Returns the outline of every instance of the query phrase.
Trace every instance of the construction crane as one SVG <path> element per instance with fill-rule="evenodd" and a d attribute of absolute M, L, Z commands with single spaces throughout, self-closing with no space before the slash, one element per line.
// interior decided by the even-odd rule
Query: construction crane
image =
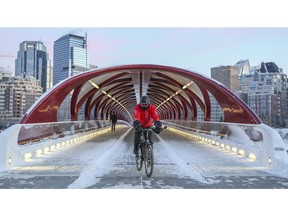
<path fill-rule="evenodd" d="M 15 58 L 17 56 L 7 55 L 1 55 L 0 53 L 0 57 L 11 57 Z"/>
<path fill-rule="evenodd" d="M 0 63 L 1 63 L 1 59 L 2 57 L 9 58 L 14 58 L 15 60 L 16 56 L 10 55 L 1 55 L 0 53 Z M 10 66 L 8 66 L 9 71 L 10 70 Z M 1 64 L 0 65 L 1 67 Z"/>

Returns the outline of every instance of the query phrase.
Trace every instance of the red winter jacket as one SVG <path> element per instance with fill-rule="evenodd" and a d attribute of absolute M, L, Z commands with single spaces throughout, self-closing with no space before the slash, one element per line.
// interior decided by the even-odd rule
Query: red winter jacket
<path fill-rule="evenodd" d="M 148 109 L 147 110 L 143 110 L 140 105 L 139 103 L 135 108 L 134 113 L 134 120 L 137 120 L 141 122 L 141 126 L 144 128 L 148 128 L 152 126 L 152 119 L 153 119 L 155 123 L 156 121 L 160 120 L 160 118 L 156 110 L 155 106 L 154 106 L 151 104 L 150 104 Z"/>

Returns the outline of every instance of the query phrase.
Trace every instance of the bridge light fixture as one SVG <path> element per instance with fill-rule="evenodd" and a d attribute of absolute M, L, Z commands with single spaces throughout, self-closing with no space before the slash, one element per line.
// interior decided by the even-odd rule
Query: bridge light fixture
<path fill-rule="evenodd" d="M 30 159 L 32 157 L 32 153 L 26 153 L 24 156 L 25 159 Z"/>
<path fill-rule="evenodd" d="M 232 147 L 232 152 L 238 153 L 237 152 L 237 148 L 236 147 Z"/>
<path fill-rule="evenodd" d="M 176 92 L 175 93 L 177 96 L 182 90 L 181 89 Z"/>
<path fill-rule="evenodd" d="M 255 160 L 256 160 L 256 156 L 252 153 L 250 153 L 249 156 L 250 159 Z"/>
<path fill-rule="evenodd" d="M 97 89 L 99 89 L 99 86 L 90 80 L 89 79 L 89 83 Z"/>
<path fill-rule="evenodd" d="M 240 149 L 238 153 L 239 153 L 239 154 L 244 156 L 245 155 L 245 151 L 241 149 Z"/>
<path fill-rule="evenodd" d="M 193 82 L 194 81 L 191 81 L 189 82 L 181 88 L 183 89 L 183 90 L 190 86 Z"/>
<path fill-rule="evenodd" d="M 9 157 L 8 162 L 9 166 L 12 162 L 12 158 L 10 157 Z"/>
<path fill-rule="evenodd" d="M 268 159 L 269 166 L 270 165 L 272 164 L 272 160 L 270 156 Z"/>
<path fill-rule="evenodd" d="M 41 155 L 43 151 L 41 150 L 43 149 L 39 149 L 37 150 L 36 151 L 36 155 Z"/>

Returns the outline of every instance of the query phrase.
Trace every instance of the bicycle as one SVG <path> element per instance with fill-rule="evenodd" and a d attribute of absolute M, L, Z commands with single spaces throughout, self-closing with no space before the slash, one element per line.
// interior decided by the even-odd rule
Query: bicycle
<path fill-rule="evenodd" d="M 141 170 L 143 166 L 143 161 L 145 165 L 145 172 L 147 176 L 147 177 L 151 177 L 152 173 L 153 173 L 154 163 L 154 159 L 153 146 L 150 142 L 148 137 L 149 131 L 154 132 L 153 128 L 146 128 L 148 129 L 144 129 L 144 131 L 141 135 L 141 137 L 138 149 L 138 157 L 137 155 L 135 159 L 136 161 L 136 166 L 138 171 L 140 171 Z M 166 126 L 165 126 L 160 130 L 162 131 L 168 127 Z"/>

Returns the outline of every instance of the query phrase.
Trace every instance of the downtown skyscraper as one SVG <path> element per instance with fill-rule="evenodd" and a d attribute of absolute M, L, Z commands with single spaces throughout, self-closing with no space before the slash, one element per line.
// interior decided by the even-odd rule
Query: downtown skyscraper
<path fill-rule="evenodd" d="M 261 65 L 254 67 L 250 72 L 250 74 L 244 74 L 240 76 L 240 93 L 246 94 L 247 102 L 245 101 L 254 112 L 266 123 L 271 125 L 272 123 L 277 124 L 275 126 L 279 126 L 283 120 L 283 119 L 287 119 L 288 115 L 287 108 L 287 74 L 273 62 L 261 62 Z"/>
<path fill-rule="evenodd" d="M 19 50 L 17 53 L 17 58 L 15 61 L 15 75 L 25 78 L 33 77 L 40 81 L 43 92 L 44 92 L 51 87 L 51 82 L 50 75 L 51 71 L 50 66 L 51 68 L 51 63 L 49 59 L 49 55 L 48 55 L 46 46 L 40 41 L 23 41 L 19 46 Z"/>
<path fill-rule="evenodd" d="M 67 34 L 60 38 L 54 42 L 53 69 L 54 67 L 53 80 L 53 85 L 54 85 L 65 79 L 78 73 L 85 71 L 89 69 L 89 62 L 87 48 L 87 34 L 85 37 L 71 34 Z"/>

